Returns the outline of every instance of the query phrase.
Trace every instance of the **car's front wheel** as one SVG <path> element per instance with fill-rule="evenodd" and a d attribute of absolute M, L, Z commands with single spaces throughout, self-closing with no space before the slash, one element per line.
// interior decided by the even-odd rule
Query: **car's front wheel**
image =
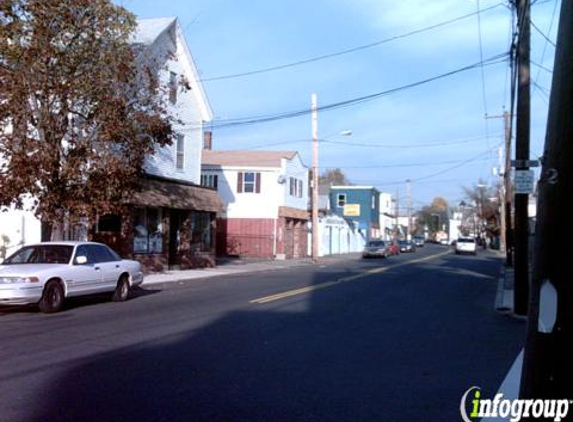
<path fill-rule="evenodd" d="M 126 275 L 122 275 L 118 281 L 116 288 L 112 296 L 112 301 L 117 302 L 122 302 L 128 299 L 130 287 L 128 278 Z"/>
<path fill-rule="evenodd" d="M 40 301 L 38 304 L 40 311 L 44 313 L 54 313 L 60 311 L 63 305 L 64 299 L 64 291 L 61 284 L 57 280 L 52 280 L 47 283 L 45 287 Z"/>

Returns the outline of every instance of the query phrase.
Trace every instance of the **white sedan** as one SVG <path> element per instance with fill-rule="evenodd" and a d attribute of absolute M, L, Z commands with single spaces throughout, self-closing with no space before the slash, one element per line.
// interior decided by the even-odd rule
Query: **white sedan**
<path fill-rule="evenodd" d="M 130 288 L 139 285 L 144 281 L 140 263 L 132 260 L 124 260 L 106 245 L 92 242 L 44 242 L 38 244 L 25 246 L 15 252 L 0 264 L 0 305 L 20 305 L 38 303 L 40 310 L 46 313 L 52 313 L 60 310 L 66 297 L 88 295 L 107 292 L 112 293 L 112 300 L 118 302 L 127 300 Z"/>

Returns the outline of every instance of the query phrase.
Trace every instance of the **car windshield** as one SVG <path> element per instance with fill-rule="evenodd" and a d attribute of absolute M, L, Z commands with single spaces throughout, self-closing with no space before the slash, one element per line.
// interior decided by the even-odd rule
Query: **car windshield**
<path fill-rule="evenodd" d="M 459 243 L 475 243 L 474 239 L 472 238 L 460 238 L 456 241 Z"/>
<path fill-rule="evenodd" d="M 69 264 L 73 250 L 73 246 L 67 245 L 36 245 L 21 248 L 9 257 L 3 262 L 3 265 L 18 264 Z"/>
<path fill-rule="evenodd" d="M 373 247 L 383 247 L 385 246 L 385 242 L 383 241 L 372 241 L 368 243 L 368 246 Z"/>
<path fill-rule="evenodd" d="M 412 242 L 404 240 L 401 240 L 399 241 L 400 245 L 408 245 Z"/>

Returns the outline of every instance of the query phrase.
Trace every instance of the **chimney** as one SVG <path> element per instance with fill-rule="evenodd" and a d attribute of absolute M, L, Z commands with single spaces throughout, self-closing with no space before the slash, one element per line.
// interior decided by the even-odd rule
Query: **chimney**
<path fill-rule="evenodd" d="M 204 131 L 203 148 L 205 150 L 211 150 L 212 148 L 212 131 Z"/>

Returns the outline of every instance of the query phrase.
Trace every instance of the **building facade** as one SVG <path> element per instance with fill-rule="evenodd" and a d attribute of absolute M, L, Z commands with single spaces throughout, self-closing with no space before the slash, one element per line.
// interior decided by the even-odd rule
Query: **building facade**
<path fill-rule="evenodd" d="M 91 240 L 104 242 L 118 251 L 121 255 L 141 261 L 147 271 L 161 271 L 171 268 L 191 268 L 215 265 L 215 234 L 217 213 L 223 210 L 223 205 L 215 190 L 200 186 L 201 152 L 205 137 L 210 139 L 211 133 L 203 129 L 212 119 L 212 113 L 190 51 L 177 18 L 139 19 L 137 30 L 130 41 L 138 61 L 156 72 L 160 85 L 165 88 L 167 110 L 174 122 L 173 129 L 176 135 L 172 145 L 158 148 L 153 155 L 147 157 L 144 166 L 144 176 L 139 182 L 137 189 L 130 194 L 123 215 L 102 215 L 95 221 L 84 221 L 73 227 L 65 226 L 52 232 L 52 240 Z M 40 225 L 31 210 L 24 213 L 16 212 L 11 216 L 0 216 L 0 227 L 7 222 L 19 221 L 18 230 L 10 238 L 10 243 L 33 243 L 41 240 Z M 31 226 L 35 232 L 30 233 Z"/>
<path fill-rule="evenodd" d="M 308 170 L 302 162 L 298 153 L 293 151 L 217 151 L 207 149 L 203 150 L 202 174 L 202 185 L 216 189 L 226 207 L 218 221 L 217 254 L 224 255 L 285 259 L 307 257 L 308 209 Z"/>
<path fill-rule="evenodd" d="M 375 188 L 371 186 L 332 186 L 330 189 L 330 208 L 333 213 L 343 218 L 356 224 L 359 230 L 364 233 L 365 240 L 377 239 L 381 237 L 381 233 L 379 220 L 380 216 L 380 206 L 379 191 Z"/>
<path fill-rule="evenodd" d="M 379 195 L 379 219 L 381 238 L 384 240 L 391 240 L 396 236 L 397 222 L 396 209 L 396 204 L 394 199 L 390 193 L 381 192 Z"/>

